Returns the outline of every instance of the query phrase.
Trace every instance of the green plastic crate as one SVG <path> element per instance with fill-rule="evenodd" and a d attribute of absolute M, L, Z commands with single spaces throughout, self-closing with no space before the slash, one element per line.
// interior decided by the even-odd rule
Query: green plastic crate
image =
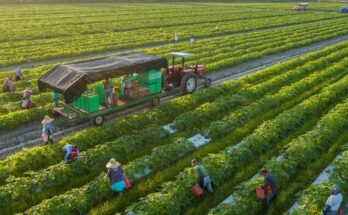
<path fill-rule="evenodd" d="M 99 110 L 99 105 L 100 99 L 99 95 L 93 95 L 86 98 L 86 103 L 85 110 L 89 112 L 94 112 Z"/>
<path fill-rule="evenodd" d="M 94 90 L 99 97 L 99 104 L 105 104 L 106 102 L 106 95 L 105 93 L 103 84 L 99 83 L 98 83 L 94 85 Z"/>
<path fill-rule="evenodd" d="M 159 79 L 154 83 L 150 84 L 143 84 L 141 85 L 149 89 L 150 93 L 156 93 L 161 91 L 162 89 L 162 81 L 163 80 Z"/>
<path fill-rule="evenodd" d="M 150 80 L 141 78 L 140 77 L 138 83 L 142 85 L 144 84 L 149 85 L 157 83 L 162 81 L 162 78 L 160 77 L 155 79 Z"/>
<path fill-rule="evenodd" d="M 121 98 L 123 97 L 123 85 L 122 81 L 120 82 L 119 82 L 118 86 L 120 90 L 120 91 L 117 92 L 118 97 Z"/>
<path fill-rule="evenodd" d="M 138 75 L 138 79 L 140 82 L 140 80 L 144 82 L 149 83 L 154 82 L 152 81 L 160 78 L 161 78 L 162 74 L 162 72 L 157 70 L 149 70 L 149 71 L 145 73 L 141 73 Z"/>
<path fill-rule="evenodd" d="M 81 97 L 80 97 L 73 102 L 74 106 L 79 107 L 77 108 L 81 108 Z"/>

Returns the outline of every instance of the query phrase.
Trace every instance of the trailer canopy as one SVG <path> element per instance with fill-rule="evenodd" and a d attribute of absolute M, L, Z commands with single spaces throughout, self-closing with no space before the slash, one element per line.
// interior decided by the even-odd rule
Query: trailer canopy
<path fill-rule="evenodd" d="M 57 92 L 64 95 L 65 101 L 67 103 L 71 103 L 82 95 L 83 92 L 87 90 L 87 85 L 99 81 L 110 78 L 121 76 L 127 74 L 148 72 L 146 71 L 153 69 L 167 68 L 168 63 L 166 58 L 160 57 L 154 55 L 142 53 L 131 53 L 122 55 L 99 58 L 74 63 L 57 65 L 39 78 L 38 85 L 40 92 L 44 91 L 48 89 L 52 89 Z"/>

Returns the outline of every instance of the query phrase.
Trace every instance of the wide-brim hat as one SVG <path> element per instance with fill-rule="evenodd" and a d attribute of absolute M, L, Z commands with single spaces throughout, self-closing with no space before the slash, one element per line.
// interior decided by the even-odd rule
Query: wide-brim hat
<path fill-rule="evenodd" d="M 50 117 L 47 115 L 46 115 L 43 120 L 42 123 L 43 124 L 52 123 L 50 122 L 54 121 L 54 119 Z"/>
<path fill-rule="evenodd" d="M 110 160 L 106 165 L 106 168 L 116 168 L 120 166 L 120 163 L 119 163 L 113 158 L 111 159 Z"/>

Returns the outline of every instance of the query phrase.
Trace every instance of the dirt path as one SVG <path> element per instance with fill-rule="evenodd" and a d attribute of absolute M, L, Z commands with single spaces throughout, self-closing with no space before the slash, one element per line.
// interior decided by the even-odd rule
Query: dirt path
<path fill-rule="evenodd" d="M 139 46 L 135 47 L 126 49 L 122 49 L 111 51 L 102 52 L 89 54 L 76 55 L 74 56 L 57 58 L 43 61 L 18 64 L 12 66 L 0 67 L 0 72 L 3 71 L 13 70 L 18 67 L 26 68 L 31 67 L 35 67 L 48 64 L 53 64 L 63 62 L 69 62 L 73 61 L 93 58 L 117 54 L 134 51 L 140 49 L 144 49 L 158 47 L 167 45 L 172 43 L 158 43 L 153 45 Z M 273 30 L 287 27 L 307 24 L 319 22 L 325 20 L 336 19 L 345 18 L 343 17 L 329 18 L 301 23 L 297 23 L 284 25 L 273 27 L 260 28 L 260 29 L 241 32 L 222 34 L 205 37 L 196 38 L 196 41 L 229 36 L 243 34 L 247 34 L 264 31 L 269 31 Z M 179 42 L 180 43 L 188 42 L 184 40 Z"/>
<path fill-rule="evenodd" d="M 310 45 L 297 48 L 271 55 L 262 57 L 258 59 L 239 64 L 239 65 L 213 73 L 207 75 L 213 80 L 213 84 L 216 85 L 226 80 L 237 79 L 243 76 L 271 66 L 277 63 L 301 56 L 307 53 L 322 49 L 327 46 L 338 43 L 342 41 L 348 40 L 348 35 L 342 36 Z M 20 127 L 14 130 L 0 132 L 0 159 L 8 156 L 18 151 L 22 150 L 23 147 L 31 147 L 43 144 L 40 138 L 41 132 L 41 122 L 31 122 Z M 63 137 L 71 135 L 74 133 L 86 128 L 90 126 L 90 123 L 83 123 L 81 124 L 72 124 L 57 128 L 54 138 L 56 142 Z M 125 116 L 144 109 L 148 108 L 148 105 L 143 105 L 129 111 L 118 113 L 120 115 Z M 169 101 L 175 96 L 172 96 L 162 99 L 162 102 Z M 110 120 L 121 117 L 119 116 L 111 116 Z"/>

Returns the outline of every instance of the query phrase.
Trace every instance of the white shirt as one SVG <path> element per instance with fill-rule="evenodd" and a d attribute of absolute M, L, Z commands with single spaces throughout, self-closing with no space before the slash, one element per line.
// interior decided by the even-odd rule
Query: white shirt
<path fill-rule="evenodd" d="M 338 211 L 339 208 L 341 204 L 342 200 L 342 195 L 339 193 L 340 194 L 332 195 L 327 199 L 326 205 L 332 206 L 331 207 L 331 211 Z"/>

